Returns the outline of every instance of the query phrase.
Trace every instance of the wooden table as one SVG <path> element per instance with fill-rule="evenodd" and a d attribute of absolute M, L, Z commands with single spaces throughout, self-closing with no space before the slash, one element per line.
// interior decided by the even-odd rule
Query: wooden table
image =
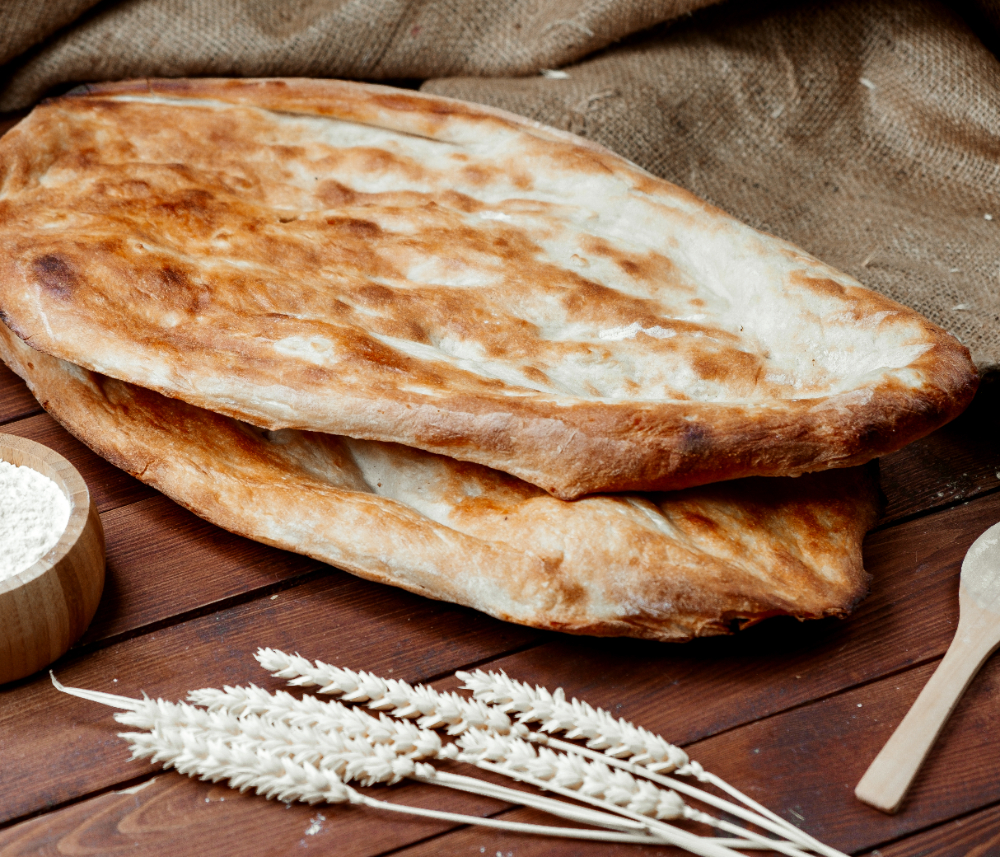
<path fill-rule="evenodd" d="M 881 462 L 886 512 L 865 546 L 866 567 L 874 576 L 871 594 L 850 619 L 799 623 L 778 618 L 736 636 L 678 645 L 572 637 L 501 623 L 474 612 L 366 582 L 322 564 L 238 538 L 211 526 L 95 456 L 45 414 L 18 378 L 0 366 L 0 430 L 43 442 L 69 458 L 84 474 L 101 512 L 108 543 L 108 581 L 98 614 L 82 641 L 54 666 L 60 679 L 68 685 L 177 699 L 195 687 L 254 682 L 271 689 L 283 686 L 258 668 L 250 654 L 261 644 L 438 687 L 455 687 L 452 671 L 477 664 L 580 696 L 685 745 L 693 758 L 824 841 L 846 851 L 890 856 L 1000 854 L 1000 657 L 987 664 L 953 716 L 901 813 L 889 818 L 855 801 L 852 789 L 940 660 L 957 626 L 957 578 L 962 557 L 975 537 L 1000 517 L 1000 383 L 984 383 L 972 407 L 958 421 Z M 131 762 L 110 709 L 57 693 L 43 674 L 0 688 L 0 856 L 45 854 L 286 855 L 300 850 L 330 855 L 582 855 L 675 852 L 539 839 L 392 816 L 365 808 L 286 806 Z M 533 818 L 525 809 L 413 784 L 379 791 L 391 800 L 513 819 Z"/>

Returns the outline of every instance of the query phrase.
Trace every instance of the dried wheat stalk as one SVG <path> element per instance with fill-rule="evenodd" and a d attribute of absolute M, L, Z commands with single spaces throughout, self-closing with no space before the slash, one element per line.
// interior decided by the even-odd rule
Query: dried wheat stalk
<path fill-rule="evenodd" d="M 456 673 L 474 695 L 473 700 L 396 680 L 386 680 L 365 672 L 358 672 L 268 648 L 257 651 L 256 658 L 266 670 L 296 686 L 319 687 L 318 693 L 338 695 L 346 701 L 357 702 L 404 717 L 420 717 L 419 723 L 433 729 L 446 723 L 450 735 L 459 735 L 473 727 L 502 735 L 512 734 L 571 753 L 584 755 L 654 781 L 756 825 L 798 845 L 834 857 L 844 856 L 813 839 L 715 776 L 690 759 L 684 751 L 651 732 L 579 700 L 567 701 L 561 688 L 552 693 L 511 679 L 502 673 Z M 656 773 L 668 770 L 719 786 L 746 805 L 736 804 L 681 781 Z M 585 739 L 590 750 L 603 750 L 603 755 L 529 730 L 525 724 L 539 721 L 544 732 L 564 731 L 569 739 Z M 510 713 L 517 712 L 517 721 L 511 720 Z"/>
<path fill-rule="evenodd" d="M 227 780 L 235 787 L 295 800 L 363 803 L 392 811 L 413 810 L 379 802 L 349 788 L 348 782 L 393 784 L 405 778 L 454 788 L 527 806 L 606 830 L 576 830 L 490 820 L 487 826 L 603 840 L 673 844 L 705 857 L 736 857 L 731 848 L 766 848 L 794 857 L 804 857 L 804 837 L 790 837 L 783 828 L 739 806 L 747 819 L 779 833 L 786 841 L 769 839 L 689 806 L 671 786 L 678 782 L 641 766 L 700 777 L 705 773 L 680 750 L 656 735 L 576 700 L 567 702 L 561 689 L 553 693 L 486 673 L 460 674 L 477 696 L 472 699 L 288 655 L 273 649 L 260 649 L 256 656 L 263 666 L 294 685 L 311 686 L 382 712 L 376 717 L 337 702 L 295 697 L 281 690 L 272 694 L 256 686 L 192 691 L 186 704 L 61 688 L 75 695 L 127 709 L 119 721 L 147 731 L 123 733 L 137 757 L 148 757 L 196 777 Z M 457 759 L 574 800 L 567 802 L 436 769 L 427 761 Z M 735 835 L 729 839 L 701 837 L 666 821 L 685 820 L 706 824 Z M 527 723 L 539 723 L 546 732 L 565 732 L 568 739 L 585 739 L 588 749 L 529 729 Z M 488 821 L 421 809 L 417 814 L 475 824 Z M 682 789 L 725 809 L 735 805 L 688 785 Z M 443 743 L 435 728 L 460 737 L 457 743 Z M 651 779 L 669 787 L 661 790 Z"/>
<path fill-rule="evenodd" d="M 214 782 L 224 780 L 241 792 L 251 789 L 266 797 L 285 801 L 350 803 L 441 820 L 534 834 L 623 843 L 663 843 L 661 838 L 644 833 L 645 828 L 608 815 L 614 830 L 584 830 L 505 821 L 391 804 L 368 797 L 347 786 L 337 770 L 366 784 L 397 782 L 401 772 L 410 771 L 417 780 L 458 787 L 453 781 L 465 780 L 482 785 L 481 789 L 463 789 L 516 803 L 531 805 L 524 797 L 542 801 L 538 808 L 549 812 L 548 804 L 558 804 L 565 817 L 591 824 L 603 814 L 483 782 L 439 773 L 432 767 L 404 756 L 394 761 L 386 755 L 387 745 L 370 745 L 351 737 L 340 741 L 326 733 L 328 754 L 317 754 L 300 740 L 309 728 L 293 727 L 255 715 L 223 716 L 191 706 L 146 698 L 138 699 L 64 686 L 52 676 L 54 686 L 65 693 L 126 710 L 115 719 L 150 730 L 120 734 L 132 747 L 133 758 L 147 758 L 185 774 Z M 710 852 L 721 857 L 731 857 L 734 851 Z M 458 754 L 442 750 L 445 759 Z M 322 741 L 319 732 L 312 737 Z"/>

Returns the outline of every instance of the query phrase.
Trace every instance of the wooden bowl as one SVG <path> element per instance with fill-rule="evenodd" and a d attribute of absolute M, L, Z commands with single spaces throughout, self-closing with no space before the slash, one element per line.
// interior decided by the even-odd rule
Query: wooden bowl
<path fill-rule="evenodd" d="M 27 466 L 53 480 L 69 500 L 71 509 L 67 527 L 56 544 L 36 563 L 11 577 L 0 580 L 0 684 L 32 674 L 58 658 L 81 636 L 93 617 L 102 593 L 105 573 L 105 545 L 103 528 L 83 478 L 66 459 L 41 444 L 12 435 L 0 434 L 0 460 L 19 466 Z"/>

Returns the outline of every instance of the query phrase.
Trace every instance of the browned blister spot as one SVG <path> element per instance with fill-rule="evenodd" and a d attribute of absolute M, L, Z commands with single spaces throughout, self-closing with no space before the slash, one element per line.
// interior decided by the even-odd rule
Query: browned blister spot
<path fill-rule="evenodd" d="M 351 294 L 358 302 L 367 306 L 387 309 L 393 307 L 399 299 L 397 292 L 385 286 L 372 283 L 368 283 L 351 289 Z"/>
<path fill-rule="evenodd" d="M 428 170 L 412 158 L 406 157 L 387 150 L 371 147 L 357 147 L 343 151 L 350 167 L 359 169 L 361 175 L 386 173 L 391 172 L 402 176 L 412 181 L 420 181 L 428 178 Z"/>
<path fill-rule="evenodd" d="M 67 260 L 59 254 L 52 253 L 36 258 L 32 263 L 32 270 L 35 279 L 47 293 L 63 300 L 68 300 L 72 298 L 75 290 L 80 284 L 79 278 Z"/>
<path fill-rule="evenodd" d="M 536 367 L 530 366 L 525 366 L 522 370 L 525 377 L 530 381 L 542 387 L 547 386 L 550 382 L 550 380 L 546 374 Z"/>
<path fill-rule="evenodd" d="M 368 220 L 354 218 L 334 217 L 328 217 L 325 221 L 327 225 L 335 228 L 338 232 L 338 237 L 344 236 L 353 238 L 374 239 L 382 236 L 382 229 L 378 224 Z"/>
<path fill-rule="evenodd" d="M 583 236 L 580 241 L 580 248 L 587 255 L 607 258 L 631 279 L 660 287 L 668 286 L 672 292 L 694 293 L 694 286 L 680 277 L 675 263 L 662 253 L 652 250 L 643 252 L 625 251 L 596 236 Z"/>
<path fill-rule="evenodd" d="M 846 287 L 833 280 L 826 278 L 802 277 L 799 280 L 801 285 L 822 295 L 836 298 L 840 298 L 844 297 L 847 291 Z"/>
<path fill-rule="evenodd" d="M 745 396 L 751 393 L 756 386 L 763 370 L 763 361 L 761 357 L 736 348 L 719 348 L 705 347 L 691 352 L 691 362 L 696 373 L 703 379 L 727 385 L 734 395 Z"/>
<path fill-rule="evenodd" d="M 499 176 L 499 172 L 482 164 L 475 164 L 464 167 L 459 171 L 459 175 L 462 181 L 477 187 L 481 187 L 494 183 Z"/>
<path fill-rule="evenodd" d="M 468 213 L 474 213 L 486 207 L 480 201 L 469 195 L 453 189 L 449 189 L 437 193 L 435 197 L 442 205 Z"/>
<path fill-rule="evenodd" d="M 527 191 L 534 189 L 534 183 L 531 177 L 528 173 L 515 169 L 511 169 L 508 174 L 508 179 L 512 185 L 520 190 Z"/>
<path fill-rule="evenodd" d="M 378 369 L 401 373 L 417 369 L 414 360 L 394 349 L 381 343 L 369 336 L 349 331 L 343 331 L 341 341 L 343 348 L 343 359 L 365 363 Z"/>
<path fill-rule="evenodd" d="M 337 180 L 325 179 L 318 184 L 315 193 L 315 197 L 322 202 L 324 206 L 331 208 L 339 208 L 354 204 L 358 194 L 352 189 Z"/>

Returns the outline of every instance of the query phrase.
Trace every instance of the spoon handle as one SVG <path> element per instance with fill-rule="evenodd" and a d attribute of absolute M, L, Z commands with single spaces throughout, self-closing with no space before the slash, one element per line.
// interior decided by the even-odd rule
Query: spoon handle
<path fill-rule="evenodd" d="M 997 633 L 1000 620 L 996 613 L 984 609 L 960 592 L 960 620 L 956 635 L 945 656 L 911 708 L 856 787 L 855 796 L 863 802 L 886 813 L 895 813 L 899 808 L 913 779 L 927 756 L 941 729 L 967 687 L 982 665 L 1000 643 Z"/>

